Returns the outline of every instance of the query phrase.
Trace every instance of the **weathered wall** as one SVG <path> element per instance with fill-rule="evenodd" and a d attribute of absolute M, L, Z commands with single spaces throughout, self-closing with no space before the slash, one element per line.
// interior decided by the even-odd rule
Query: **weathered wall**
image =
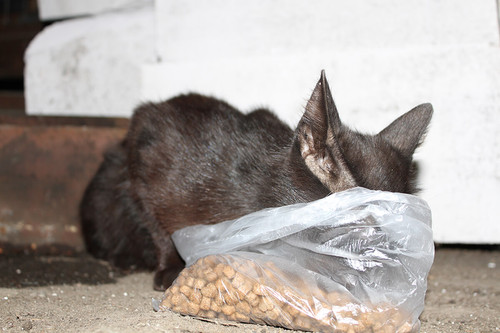
<path fill-rule="evenodd" d="M 361 130 L 376 132 L 402 113 L 423 102 L 433 102 L 435 113 L 426 143 L 415 157 L 421 162 L 423 195 L 433 208 L 435 240 L 447 243 L 500 243 L 500 224 L 492 209 L 500 199 L 500 78 L 500 43 L 496 0 L 465 1 L 360 1 L 303 0 L 249 1 L 216 0 L 208 2 L 191 0 L 158 1 L 139 11 L 124 11 L 64 22 L 46 29 L 26 52 L 27 111 L 34 114 L 72 114 L 129 116 L 136 104 L 144 100 L 158 100 L 189 90 L 221 96 L 244 110 L 263 105 L 269 106 L 291 125 L 296 123 L 321 69 L 325 68 L 343 121 Z"/>

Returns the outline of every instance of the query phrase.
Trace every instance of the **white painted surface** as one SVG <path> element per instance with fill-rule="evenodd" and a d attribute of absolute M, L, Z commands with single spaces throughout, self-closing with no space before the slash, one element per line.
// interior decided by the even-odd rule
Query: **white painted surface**
<path fill-rule="evenodd" d="M 417 46 L 431 46 L 480 44 L 491 46 L 499 46 L 497 20 L 495 0 L 468 1 L 464 0 L 407 0 L 403 2 L 396 0 L 376 0 L 372 1 L 358 0 L 344 1 L 336 0 L 254 0 L 250 1 L 214 0 L 207 2 L 195 0 L 156 1 L 156 9 L 159 55 L 165 61 L 179 62 L 259 56 L 285 56 L 299 52 L 332 54 L 349 49 L 357 50 Z"/>
<path fill-rule="evenodd" d="M 45 29 L 32 41 L 25 54 L 25 82 L 26 108 L 28 114 L 110 116 L 131 115 L 133 108 L 140 102 L 141 80 L 141 64 L 155 61 L 154 45 L 153 10 L 148 8 L 134 11 L 104 14 L 99 16 L 65 21 L 52 25 Z"/>
<path fill-rule="evenodd" d="M 27 52 L 27 106 L 30 114 L 130 115 L 134 106 L 141 101 L 163 99 L 182 92 L 195 91 L 221 97 L 245 111 L 255 107 L 268 106 L 291 125 L 295 125 L 322 69 L 326 69 L 329 82 L 343 121 L 359 130 L 377 132 L 402 113 L 423 102 L 433 102 L 435 113 L 426 142 L 416 156 L 421 163 L 423 196 L 433 208 L 435 241 L 446 243 L 500 243 L 500 220 L 492 209 L 500 200 L 500 46 L 496 4 L 494 0 L 398 1 L 363 1 L 301 0 L 251 1 L 213 0 L 209 2 L 190 0 L 156 1 L 155 12 L 123 13 L 64 23 L 40 35 Z M 92 33 L 84 32 L 93 25 Z"/>
<path fill-rule="evenodd" d="M 92 15 L 113 11 L 127 9 L 136 8 L 153 5 L 153 0 L 84 0 L 37 0 L 39 12 L 39 16 L 42 21 L 55 20 L 79 16 Z"/>
<path fill-rule="evenodd" d="M 421 164 L 420 184 L 425 190 L 421 194 L 433 208 L 435 241 L 447 243 L 500 243 L 500 225 L 498 216 L 490 211 L 500 200 L 500 81 L 500 58 L 498 49 L 486 47 L 445 47 L 438 48 L 395 50 L 367 50 L 363 52 L 342 52 L 324 63 L 337 106 L 344 122 L 361 131 L 378 132 L 398 116 L 423 102 L 432 102 L 435 109 L 434 117 L 425 143 L 415 157 Z M 181 92 L 188 90 L 198 91 L 225 98 L 245 110 L 264 105 L 272 106 L 278 115 L 292 126 L 299 119 L 304 105 L 319 76 L 321 57 L 283 57 L 278 65 L 272 58 L 257 61 L 233 60 L 145 66 L 143 81 L 145 99 L 158 99 L 163 90 Z M 301 71 L 286 71 L 306 63 L 310 65 L 301 67 Z"/>

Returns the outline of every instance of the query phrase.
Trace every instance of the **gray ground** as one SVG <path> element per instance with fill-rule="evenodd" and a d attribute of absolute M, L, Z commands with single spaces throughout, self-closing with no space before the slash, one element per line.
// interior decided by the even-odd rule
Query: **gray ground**
<path fill-rule="evenodd" d="M 151 305 L 151 298 L 161 298 L 162 293 L 153 291 L 151 287 L 152 273 L 137 273 L 122 276 L 106 264 L 88 257 L 36 257 L 26 256 L 10 257 L 0 256 L 0 330 L 8 332 L 28 331 L 33 332 L 249 332 L 267 333 L 276 332 L 293 332 L 288 330 L 257 325 L 217 323 L 204 321 L 167 312 L 154 312 Z M 437 250 L 435 262 L 430 274 L 425 310 L 421 317 L 422 327 L 421 332 L 427 333 L 468 332 L 500 332 L 500 251 L 442 248 Z"/>

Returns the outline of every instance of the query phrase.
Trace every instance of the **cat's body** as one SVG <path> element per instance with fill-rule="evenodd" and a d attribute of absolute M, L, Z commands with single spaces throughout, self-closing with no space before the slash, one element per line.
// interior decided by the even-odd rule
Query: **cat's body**
<path fill-rule="evenodd" d="M 146 104 L 137 109 L 132 119 L 129 131 L 123 143 L 108 152 L 104 162 L 85 193 L 81 206 L 82 224 L 88 250 L 98 257 L 107 259 L 120 266 L 133 265 L 149 268 L 156 264 L 155 288 L 160 289 L 167 287 L 183 266 L 170 238 L 172 232 L 188 225 L 214 223 L 236 218 L 259 209 L 315 200 L 332 193 L 356 186 L 383 190 L 411 193 L 415 192 L 412 156 L 426 129 L 432 115 L 432 108 L 429 104 L 420 106 L 401 117 L 375 136 L 360 134 L 342 125 L 333 101 L 326 79 L 323 73 L 307 105 L 305 113 L 296 130 L 292 130 L 269 111 L 259 109 L 246 116 L 223 101 L 194 94 L 180 96 L 159 104 Z M 156 250 L 157 258 L 151 258 L 152 250 Z"/>

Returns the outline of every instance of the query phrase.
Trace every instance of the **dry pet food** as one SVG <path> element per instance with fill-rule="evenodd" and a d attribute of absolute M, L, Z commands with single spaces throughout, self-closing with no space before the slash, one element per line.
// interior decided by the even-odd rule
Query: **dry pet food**
<path fill-rule="evenodd" d="M 271 261 L 259 265 L 250 260 L 234 258 L 226 255 L 210 256 L 200 259 L 193 265 L 183 271 L 173 285 L 166 291 L 165 296 L 160 305 L 160 309 L 170 309 L 178 313 L 207 318 L 266 324 L 310 331 L 339 332 L 372 332 L 377 333 L 412 332 L 412 324 L 408 322 L 404 313 L 389 305 L 381 305 L 370 307 L 360 304 L 342 292 L 336 291 L 328 292 L 316 286 L 311 287 L 297 275 L 288 276 Z"/>
<path fill-rule="evenodd" d="M 313 202 L 262 210 L 234 220 L 212 225 L 200 225 L 184 228 L 173 234 L 172 238 L 187 267 L 168 290 L 157 308 L 168 309 L 184 314 L 208 318 L 219 318 L 242 322 L 252 322 L 305 330 L 328 332 L 418 332 L 420 326 L 419 317 L 423 309 L 428 275 L 434 256 L 430 209 L 424 201 L 417 196 L 355 188 Z"/>

